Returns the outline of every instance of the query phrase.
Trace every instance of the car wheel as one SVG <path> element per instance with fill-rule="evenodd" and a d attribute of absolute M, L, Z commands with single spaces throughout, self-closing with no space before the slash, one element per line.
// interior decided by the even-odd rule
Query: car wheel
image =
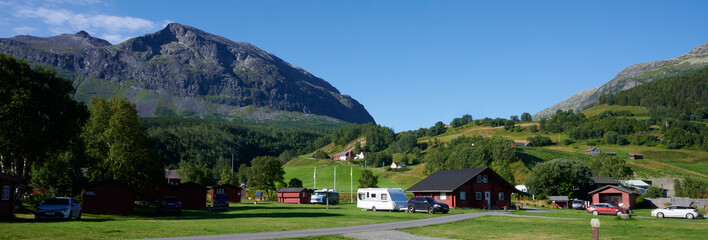
<path fill-rule="evenodd" d="M 592 214 L 594 215 L 598 215 L 599 214 L 598 211 L 593 211 Z"/>
<path fill-rule="evenodd" d="M 80 220 L 81 218 L 81 213 L 79 213 L 79 214 L 76 219 L 76 220 Z"/>
<path fill-rule="evenodd" d="M 689 219 L 693 219 L 694 217 L 694 215 L 690 213 L 688 213 L 687 215 L 686 213 L 686 218 Z"/>
<path fill-rule="evenodd" d="M 414 213 L 415 211 L 415 210 L 414 206 L 409 206 L 408 209 L 409 214 L 410 213 Z"/>
<path fill-rule="evenodd" d="M 376 212 L 377 208 L 376 210 L 376 207 L 372 207 L 372 211 L 375 212 Z"/>
<path fill-rule="evenodd" d="M 658 213 L 657 216 L 659 218 L 663 218 L 664 216 L 664 214 L 662 213 Z"/>
<path fill-rule="evenodd" d="M 621 216 L 622 214 L 622 212 L 621 211 L 617 211 L 616 214 L 617 216 Z"/>
<path fill-rule="evenodd" d="M 433 214 L 435 213 L 435 211 L 434 207 L 429 207 L 428 209 L 428 213 Z"/>

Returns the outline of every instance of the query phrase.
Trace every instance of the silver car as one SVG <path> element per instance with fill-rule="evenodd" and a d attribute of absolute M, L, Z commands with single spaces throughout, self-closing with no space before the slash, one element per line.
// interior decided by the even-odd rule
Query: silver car
<path fill-rule="evenodd" d="M 670 217 L 684 218 L 691 219 L 698 217 L 698 218 L 703 217 L 695 208 L 686 206 L 669 206 L 664 208 L 655 209 L 651 211 L 651 215 L 659 218 Z"/>
<path fill-rule="evenodd" d="M 80 219 L 81 217 L 81 206 L 76 199 L 69 197 L 53 197 L 48 199 L 39 205 L 36 209 L 35 215 L 35 219 L 69 219 L 73 218 Z"/>

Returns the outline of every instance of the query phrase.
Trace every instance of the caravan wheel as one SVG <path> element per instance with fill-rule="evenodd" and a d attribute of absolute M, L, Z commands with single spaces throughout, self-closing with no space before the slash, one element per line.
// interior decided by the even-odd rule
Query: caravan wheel
<path fill-rule="evenodd" d="M 372 211 L 375 212 L 376 212 L 377 208 L 376 210 L 376 207 L 372 207 Z"/>

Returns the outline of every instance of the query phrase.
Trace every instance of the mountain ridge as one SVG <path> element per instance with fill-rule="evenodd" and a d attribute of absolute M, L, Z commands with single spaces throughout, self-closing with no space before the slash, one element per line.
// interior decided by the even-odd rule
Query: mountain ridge
<path fill-rule="evenodd" d="M 17 36 L 12 38 L 0 39 L 0 51 L 29 61 L 67 70 L 76 74 L 75 84 L 77 91 L 89 91 L 102 92 L 109 96 L 125 97 L 137 104 L 140 116 L 156 116 L 156 107 L 142 105 L 157 104 L 174 112 L 192 111 L 198 117 L 215 113 L 229 118 L 242 113 L 241 109 L 248 106 L 326 116 L 352 123 L 375 122 L 364 106 L 350 96 L 341 94 L 337 89 L 326 81 L 267 52 L 248 43 L 232 41 L 220 36 L 208 33 L 193 27 L 176 23 L 171 23 L 161 30 L 130 39 L 118 44 L 112 45 L 105 40 L 92 37 L 84 31 L 50 37 Z M 81 85 L 88 82 L 93 86 L 102 86 L 106 89 L 85 89 Z M 144 95 L 151 95 L 153 99 L 143 99 Z M 195 104 L 209 109 L 198 109 Z"/>
<path fill-rule="evenodd" d="M 690 71 L 696 70 L 708 65 L 708 43 L 693 48 L 688 52 L 675 58 L 632 65 L 620 71 L 613 79 L 599 87 L 584 90 L 573 95 L 567 99 L 550 107 L 540 111 L 532 116 L 534 120 L 549 117 L 558 110 L 568 110 L 581 111 L 586 107 L 597 103 L 600 96 L 608 94 L 614 94 L 624 90 L 632 88 L 657 79 L 673 76 Z"/>

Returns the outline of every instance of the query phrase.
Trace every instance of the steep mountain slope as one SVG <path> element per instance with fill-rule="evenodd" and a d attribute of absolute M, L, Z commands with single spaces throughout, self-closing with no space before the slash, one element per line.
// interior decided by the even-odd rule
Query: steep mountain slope
<path fill-rule="evenodd" d="M 48 37 L 17 36 L 9 39 L 0 39 L 0 51 L 28 61 L 60 69 L 59 73 L 75 80 L 77 99 L 85 101 L 89 96 L 113 96 L 126 97 L 137 104 L 140 116 L 171 115 L 189 115 L 203 117 L 215 114 L 228 118 L 250 112 L 245 106 L 327 116 L 349 122 L 359 123 L 374 122 L 374 120 L 362 105 L 350 96 L 341 94 L 337 89 L 324 80 L 248 43 L 234 42 L 219 36 L 210 34 L 195 28 L 174 23 L 157 32 L 130 39 L 120 44 L 112 45 L 104 40 L 92 37 L 85 32 Z"/>
<path fill-rule="evenodd" d="M 538 119 L 548 117 L 558 110 L 566 110 L 571 109 L 579 111 L 587 106 L 598 102 L 600 96 L 608 94 L 614 94 L 654 80 L 677 75 L 691 71 L 696 70 L 708 65 L 708 43 L 697 47 L 683 55 L 675 58 L 659 61 L 637 64 L 631 66 L 619 72 L 614 79 L 600 87 L 585 90 L 572 96 L 564 101 L 554 105 L 533 115 L 533 119 L 538 120 Z"/>

